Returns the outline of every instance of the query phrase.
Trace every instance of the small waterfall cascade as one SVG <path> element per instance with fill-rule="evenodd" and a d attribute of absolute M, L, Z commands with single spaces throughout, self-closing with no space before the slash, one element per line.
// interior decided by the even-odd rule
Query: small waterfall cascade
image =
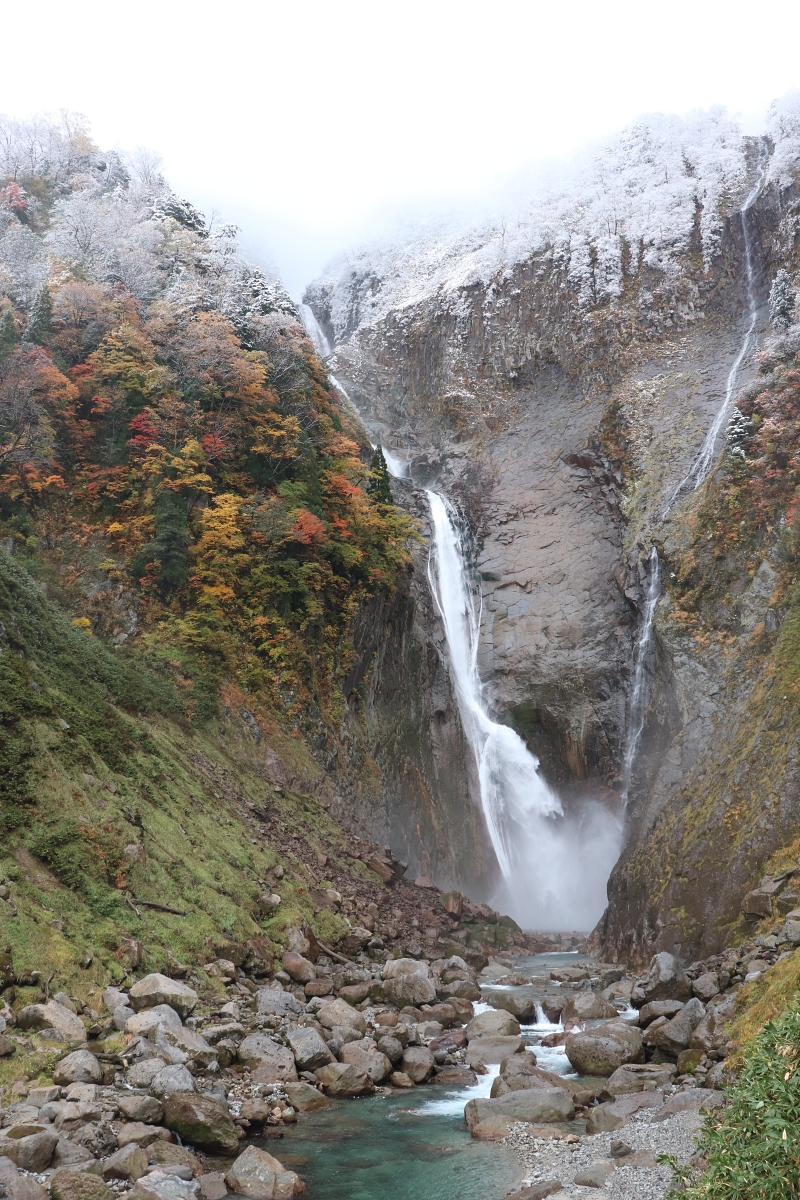
<path fill-rule="evenodd" d="M 644 613 L 634 651 L 634 682 L 631 694 L 627 724 L 622 776 L 623 780 L 622 802 L 627 805 L 633 767 L 638 751 L 644 727 L 651 689 L 652 652 L 654 639 L 653 626 L 656 607 L 662 592 L 660 562 L 657 549 L 654 545 L 648 558 L 648 577 Z"/>
<path fill-rule="evenodd" d="M 308 304 L 300 303 L 299 308 L 301 319 L 311 339 L 318 354 L 324 359 L 331 354 L 332 349 L 312 310 Z"/>
<path fill-rule="evenodd" d="M 548 930 L 591 929 L 607 904 L 605 885 L 620 848 L 621 822 L 596 801 L 583 803 L 579 817 L 566 816 L 560 800 L 539 773 L 539 762 L 514 730 L 491 719 L 484 703 L 477 661 L 481 613 L 469 583 L 457 513 L 446 497 L 427 490 L 433 533 L 428 572 L 432 596 L 444 626 L 452 680 L 464 730 L 475 759 L 483 814 L 502 879 L 492 901 L 509 913 L 525 928 Z"/>
<path fill-rule="evenodd" d="M 665 516 L 680 493 L 691 482 L 695 490 L 704 483 L 713 466 L 717 441 L 726 424 L 741 367 L 752 349 L 758 313 L 758 309 L 749 225 L 747 214 L 759 195 L 763 182 L 766 165 L 766 156 L 763 148 L 756 180 L 738 212 L 744 246 L 744 258 L 748 311 L 748 324 L 738 353 L 728 374 L 724 399 L 688 472 L 673 491 L 668 500 Z"/>

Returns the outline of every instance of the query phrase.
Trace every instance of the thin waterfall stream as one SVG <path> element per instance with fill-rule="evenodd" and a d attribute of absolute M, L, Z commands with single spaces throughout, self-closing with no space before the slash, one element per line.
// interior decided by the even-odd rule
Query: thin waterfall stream
<path fill-rule="evenodd" d="M 660 561 L 657 549 L 654 545 L 648 558 L 649 571 L 646 592 L 644 614 L 634 652 L 634 683 L 629 704 L 622 778 L 623 782 L 622 798 L 623 806 L 627 804 L 633 769 L 643 732 L 650 695 L 654 619 L 656 607 L 661 594 L 661 582 Z"/>
<path fill-rule="evenodd" d="M 436 492 L 426 491 L 434 528 L 428 569 L 431 591 L 445 631 L 451 675 L 464 730 L 475 759 L 481 806 L 501 877 L 493 902 L 511 914 L 524 928 L 556 930 L 591 929 L 606 907 L 606 880 L 620 851 L 622 822 L 598 802 L 584 801 L 576 815 L 565 814 L 561 801 L 540 774 L 538 761 L 515 731 L 488 716 L 478 669 L 480 611 L 469 583 L 457 513 L 448 500 Z"/>

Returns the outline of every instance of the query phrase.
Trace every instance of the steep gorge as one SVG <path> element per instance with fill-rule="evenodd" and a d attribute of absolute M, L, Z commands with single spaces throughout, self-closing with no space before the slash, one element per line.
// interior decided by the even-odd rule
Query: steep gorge
<path fill-rule="evenodd" d="M 796 782 L 793 606 L 794 428 L 791 411 L 775 437 L 785 448 L 778 465 L 754 443 L 741 461 L 717 448 L 719 467 L 702 490 L 685 489 L 670 509 L 669 498 L 689 470 L 725 395 L 726 381 L 747 329 L 748 309 L 740 209 L 767 158 L 764 183 L 747 215 L 758 302 L 756 336 L 769 361 L 745 357 L 736 388 L 753 379 L 791 376 L 796 348 L 790 333 L 776 343 L 765 301 L 778 270 L 797 278 L 797 147 L 793 125 L 784 116 L 767 139 L 741 140 L 741 169 L 707 206 L 695 202 L 693 226 L 668 262 L 649 262 L 645 247 L 622 234 L 617 291 L 608 282 L 608 244 L 589 240 L 590 281 L 553 239 L 531 253 L 502 256 L 497 247 L 506 230 L 440 249 L 429 244 L 355 256 L 309 288 L 305 298 L 335 349 L 331 364 L 377 440 L 408 459 L 413 483 L 443 490 L 460 506 L 471 526 L 483 604 L 480 668 L 495 713 L 521 734 L 568 805 L 595 797 L 618 809 L 635 645 L 645 603 L 646 559 L 657 545 L 665 588 L 654 618 L 656 665 L 640 749 L 633 767 L 625 849 L 609 883 L 609 906 L 597 934 L 604 953 L 642 961 L 661 948 L 689 957 L 718 950 L 743 928 L 740 900 L 769 868 L 791 858 L 800 825 Z M 712 253 L 705 243 L 712 206 L 720 221 Z M 420 264 L 438 253 L 445 266 L 425 277 Z"/>

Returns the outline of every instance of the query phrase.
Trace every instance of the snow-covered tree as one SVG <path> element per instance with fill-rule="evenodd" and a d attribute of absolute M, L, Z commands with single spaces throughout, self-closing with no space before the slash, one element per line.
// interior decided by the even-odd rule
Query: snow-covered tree
<path fill-rule="evenodd" d="M 746 461 L 746 445 L 752 434 L 753 429 L 752 422 L 741 412 L 739 408 L 734 406 L 731 413 L 726 430 L 727 451 L 729 459 L 742 462 Z"/>
<path fill-rule="evenodd" d="M 770 317 L 773 325 L 777 330 L 782 332 L 790 326 L 795 306 L 795 294 L 791 279 L 787 271 L 782 267 L 777 273 L 772 285 L 769 297 L 769 305 Z"/>

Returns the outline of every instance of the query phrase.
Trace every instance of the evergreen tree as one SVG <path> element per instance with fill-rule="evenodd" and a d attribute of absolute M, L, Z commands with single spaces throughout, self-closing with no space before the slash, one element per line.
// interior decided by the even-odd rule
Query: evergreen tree
<path fill-rule="evenodd" d="M 728 455 L 730 459 L 742 462 L 746 460 L 745 446 L 751 435 L 753 429 L 752 422 L 734 405 L 726 430 L 726 438 L 728 449 Z"/>
<path fill-rule="evenodd" d="M 155 507 L 155 536 L 153 540 L 141 547 L 131 563 L 131 572 L 136 579 L 143 576 L 149 562 L 159 565 L 156 577 L 162 595 L 167 596 L 185 585 L 188 579 L 189 553 L 190 541 L 187 524 L 187 505 L 184 499 L 171 490 L 164 490 L 157 495 Z"/>
<path fill-rule="evenodd" d="M 44 344 L 51 327 L 52 311 L 52 302 L 50 292 L 47 284 L 43 284 L 38 293 L 31 310 L 27 326 L 24 334 L 23 341 L 40 345 Z"/>
<path fill-rule="evenodd" d="M 791 279 L 787 271 L 782 267 L 777 273 L 772 285 L 769 298 L 769 308 L 771 321 L 778 331 L 784 331 L 791 325 L 795 304 L 795 294 Z"/>
<path fill-rule="evenodd" d="M 375 450 L 371 461 L 370 472 L 372 477 L 367 486 L 367 491 L 376 502 L 384 504 L 393 504 L 393 498 L 390 485 L 390 477 L 382 449 L 379 444 Z"/>
<path fill-rule="evenodd" d="M 0 315 L 0 363 L 11 354 L 16 340 L 16 330 L 11 307 L 6 307 Z"/>

